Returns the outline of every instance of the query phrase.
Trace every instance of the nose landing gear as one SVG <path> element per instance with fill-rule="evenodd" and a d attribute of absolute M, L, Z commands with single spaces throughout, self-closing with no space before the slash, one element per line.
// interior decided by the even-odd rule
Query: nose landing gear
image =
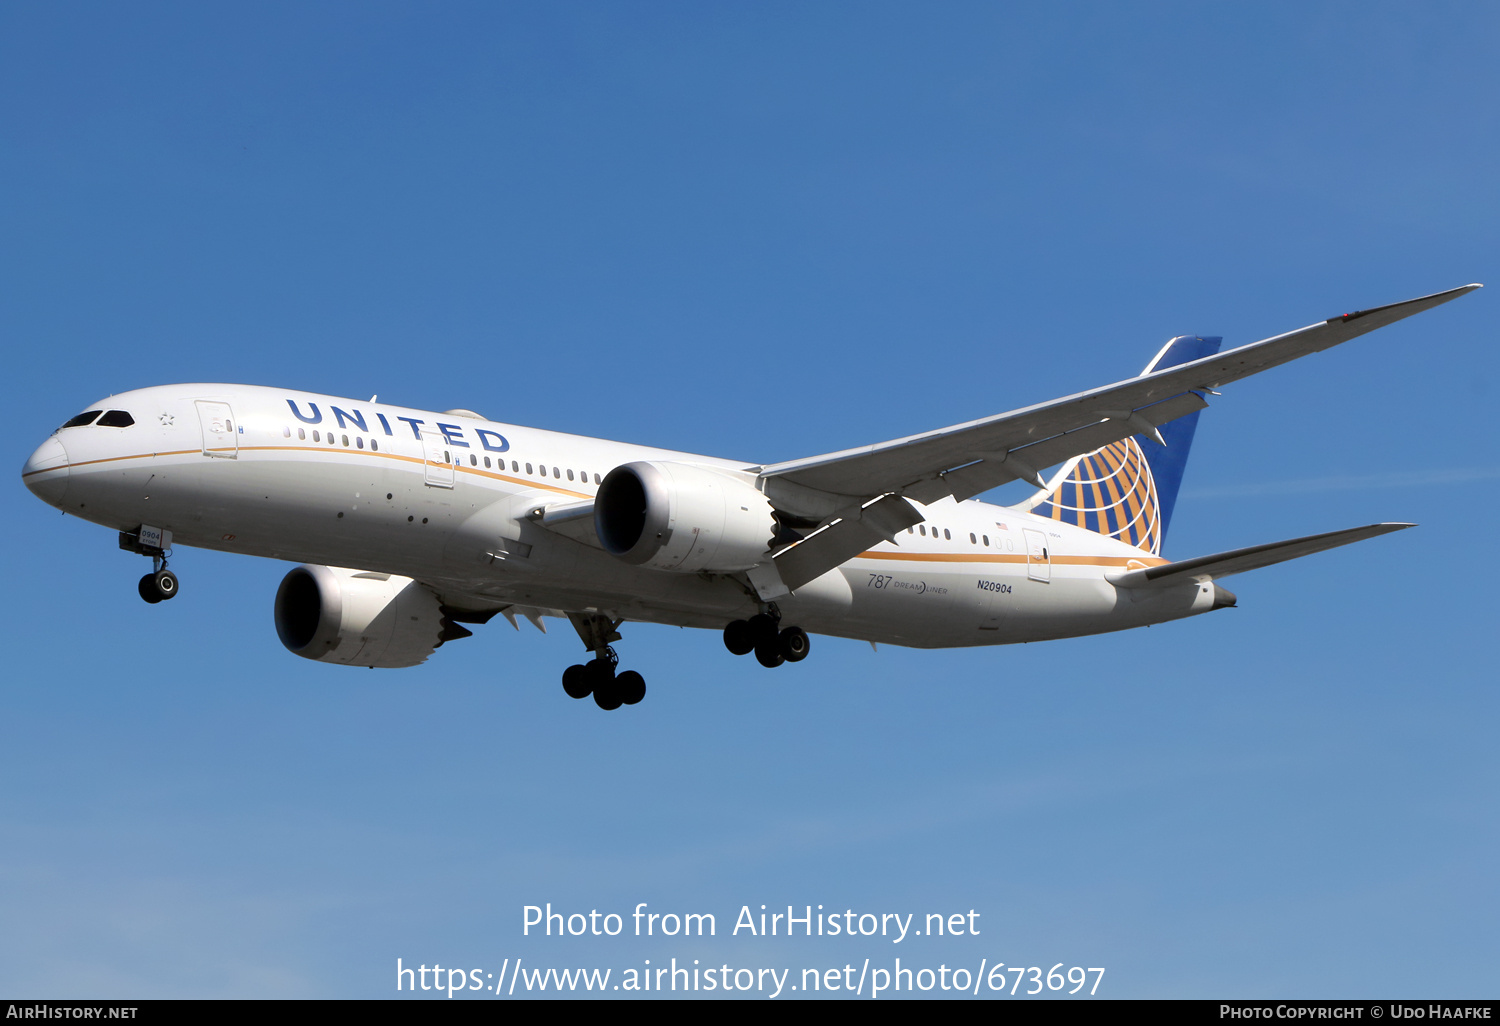
<path fill-rule="evenodd" d="M 572 665 L 563 672 L 562 681 L 565 692 L 574 699 L 582 699 L 592 694 L 596 705 L 608 712 L 617 709 L 622 705 L 635 705 L 645 697 L 646 685 L 641 673 L 629 670 L 617 674 L 618 656 L 609 642 L 621 640 L 617 628 L 624 621 L 600 615 L 570 614 L 570 619 L 585 645 L 597 655 L 587 663 Z"/>
<path fill-rule="evenodd" d="M 804 630 L 799 627 L 780 628 L 780 613 L 774 604 L 770 604 L 767 611 L 743 620 L 734 620 L 724 630 L 725 647 L 734 655 L 743 655 L 753 653 L 760 664 L 769 668 L 780 666 L 785 662 L 800 662 L 810 652 L 810 639 Z"/>
<path fill-rule="evenodd" d="M 138 592 L 143 600 L 151 605 L 175 597 L 178 592 L 178 579 L 171 571 L 166 569 L 164 559 L 161 567 L 143 576 L 138 583 Z"/>
<path fill-rule="evenodd" d="M 138 581 L 138 592 L 141 598 L 151 605 L 175 597 L 179 590 L 179 581 L 175 574 L 166 568 L 170 550 L 170 532 L 144 526 L 134 533 L 122 532 L 118 535 L 120 548 L 151 557 L 154 569 Z"/>

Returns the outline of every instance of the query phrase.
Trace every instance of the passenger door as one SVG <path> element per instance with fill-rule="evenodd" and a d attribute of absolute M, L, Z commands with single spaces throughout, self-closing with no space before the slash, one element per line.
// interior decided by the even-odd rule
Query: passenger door
<path fill-rule="evenodd" d="M 1046 535 L 1038 530 L 1028 528 L 1023 531 L 1026 541 L 1028 577 L 1032 580 L 1045 583 L 1050 581 L 1050 554 Z"/>
<path fill-rule="evenodd" d="M 421 437 L 424 460 L 425 484 L 430 487 L 454 488 L 455 473 L 452 461 L 451 448 L 447 442 L 438 432 L 423 430 Z"/>
<path fill-rule="evenodd" d="M 229 404 L 215 401 L 197 400 L 196 406 L 202 430 L 202 454 L 209 457 L 236 459 L 238 450 L 237 437 L 238 426 Z"/>

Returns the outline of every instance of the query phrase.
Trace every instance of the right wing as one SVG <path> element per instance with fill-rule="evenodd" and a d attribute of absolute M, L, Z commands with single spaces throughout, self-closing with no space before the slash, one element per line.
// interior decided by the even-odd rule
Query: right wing
<path fill-rule="evenodd" d="M 865 499 L 895 491 L 925 504 L 949 495 L 961 500 L 1017 478 L 1034 479 L 1033 472 L 1155 427 L 1207 405 L 1201 393 L 1332 346 L 1452 300 L 1482 286 L 1472 284 L 1412 300 L 1345 314 L 1303 328 L 1163 370 L 1014 411 L 882 443 L 758 468 L 760 475 L 824 492 Z"/>
<path fill-rule="evenodd" d="M 1228 383 L 1327 348 L 1447 302 L 1481 287 L 1474 283 L 1416 299 L 1341 315 L 1303 328 L 1166 369 L 1022 409 L 874 445 L 748 469 L 761 475 L 765 492 L 777 508 L 818 526 L 814 533 L 773 555 L 784 586 L 793 590 L 924 518 L 906 499 L 929 504 L 949 495 L 960 501 L 1018 478 L 1040 482 L 1039 470 L 1139 433 L 1155 434 L 1157 426 L 1207 406 L 1203 396 Z"/>

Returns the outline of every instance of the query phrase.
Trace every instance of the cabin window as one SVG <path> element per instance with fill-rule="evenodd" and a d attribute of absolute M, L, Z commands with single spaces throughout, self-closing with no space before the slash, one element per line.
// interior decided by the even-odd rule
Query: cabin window
<path fill-rule="evenodd" d="M 491 457 L 485 456 L 483 460 L 484 465 L 486 469 L 490 469 L 491 465 Z"/>
<path fill-rule="evenodd" d="M 80 414 L 72 418 L 61 426 L 63 428 L 85 426 L 93 422 L 95 418 L 99 417 L 102 411 L 98 410 L 92 410 Z"/>
<path fill-rule="evenodd" d="M 476 455 L 470 453 L 471 466 L 478 466 L 478 460 Z"/>
<path fill-rule="evenodd" d="M 373 437 L 370 441 L 370 448 L 375 451 L 378 451 L 378 440 Z"/>
<path fill-rule="evenodd" d="M 984 546 L 989 547 L 990 543 L 988 535 L 982 536 Z"/>
<path fill-rule="evenodd" d="M 321 436 L 319 430 L 313 430 L 313 441 L 317 442 L 321 442 Z"/>
<path fill-rule="evenodd" d="M 568 481 L 574 481 L 574 472 L 571 468 L 566 471 Z"/>
<path fill-rule="evenodd" d="M 356 440 L 355 438 L 357 448 L 362 449 L 364 448 L 364 441 L 362 437 L 356 436 Z"/>
<path fill-rule="evenodd" d="M 347 448 L 349 445 L 349 439 L 347 435 L 342 435 L 342 445 Z"/>
<path fill-rule="evenodd" d="M 306 438 L 305 429 L 300 427 L 297 430 L 299 440 L 305 440 Z"/>
<path fill-rule="evenodd" d="M 331 432 L 327 437 L 327 443 L 330 445 L 334 445 L 336 440 L 334 435 Z"/>
<path fill-rule="evenodd" d="M 971 532 L 970 537 L 971 544 L 977 544 L 977 538 L 975 534 Z"/>
<path fill-rule="evenodd" d="M 951 534 L 948 529 L 944 529 L 944 540 L 951 540 Z"/>
<path fill-rule="evenodd" d="M 286 438 L 290 438 L 290 426 L 283 426 L 283 436 Z"/>
<path fill-rule="evenodd" d="M 601 479 L 599 474 L 595 473 L 593 476 L 594 483 L 597 485 L 601 483 Z"/>
<path fill-rule="evenodd" d="M 562 474 L 560 469 L 554 466 L 553 468 L 553 477 L 560 480 L 562 478 Z"/>
<path fill-rule="evenodd" d="M 526 472 L 530 476 L 533 472 L 533 465 L 528 462 L 525 464 Z"/>
<path fill-rule="evenodd" d="M 97 426 L 126 427 L 132 426 L 135 422 L 132 416 L 127 411 L 111 410 L 103 414 L 97 421 Z M 226 429 L 230 426 L 226 423 Z"/>

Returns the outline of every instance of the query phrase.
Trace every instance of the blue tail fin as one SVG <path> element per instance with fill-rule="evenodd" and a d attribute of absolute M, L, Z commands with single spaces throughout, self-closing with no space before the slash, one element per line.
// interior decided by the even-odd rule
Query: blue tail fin
<path fill-rule="evenodd" d="M 1143 447 L 1155 481 L 1161 516 L 1161 535 L 1163 539 L 1170 522 L 1196 428 L 1200 411 L 1196 411 L 1159 427 L 1166 444 L 1165 448 L 1151 441 Z M 1143 374 L 1165 369 L 1218 353 L 1223 337 L 1180 336 L 1170 340 L 1144 370 Z"/>
<path fill-rule="evenodd" d="M 1166 444 L 1165 448 L 1145 436 L 1134 436 L 1066 462 L 1051 481 L 1018 508 L 1114 537 L 1153 554 L 1159 554 L 1175 505 L 1199 415 L 1196 411 L 1159 427 Z M 1143 371 L 1144 375 L 1217 353 L 1222 341 L 1220 337 L 1179 336 L 1168 342 Z"/>

